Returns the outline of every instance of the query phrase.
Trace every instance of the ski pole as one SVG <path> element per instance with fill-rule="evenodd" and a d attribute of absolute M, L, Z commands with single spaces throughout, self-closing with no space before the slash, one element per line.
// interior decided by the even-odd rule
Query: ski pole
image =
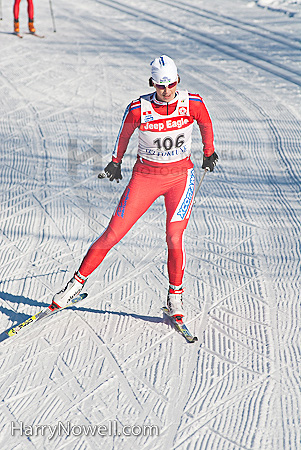
<path fill-rule="evenodd" d="M 0 20 L 2 20 L 3 19 L 2 14 L 2 0 L 0 0 Z"/>
<path fill-rule="evenodd" d="M 196 204 L 196 196 L 200 188 L 206 174 L 209 170 L 209 169 L 210 168 L 206 167 L 199 183 L 195 192 L 195 195 L 194 204 Z"/>
<path fill-rule="evenodd" d="M 54 15 L 53 11 L 52 0 L 49 0 L 49 3 L 52 20 L 53 26 L 53 32 L 56 32 L 56 28 Z"/>

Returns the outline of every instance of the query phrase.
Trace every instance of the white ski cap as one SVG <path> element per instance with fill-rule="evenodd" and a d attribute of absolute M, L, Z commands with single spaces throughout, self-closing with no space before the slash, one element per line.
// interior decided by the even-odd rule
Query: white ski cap
<path fill-rule="evenodd" d="M 151 71 L 152 79 L 155 84 L 159 84 L 166 85 L 174 82 L 178 80 L 177 68 L 173 60 L 169 56 L 163 55 L 151 61 Z"/>

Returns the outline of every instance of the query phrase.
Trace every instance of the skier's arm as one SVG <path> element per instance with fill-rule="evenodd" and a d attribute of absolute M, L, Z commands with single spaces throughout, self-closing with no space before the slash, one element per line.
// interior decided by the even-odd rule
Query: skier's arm
<path fill-rule="evenodd" d="M 112 161 L 116 163 L 121 163 L 123 156 L 126 151 L 130 138 L 134 132 L 136 128 L 140 127 L 141 121 L 140 116 L 141 108 L 140 101 L 134 101 L 129 104 L 126 109 L 123 118 L 114 149 L 112 157 Z"/>
<path fill-rule="evenodd" d="M 118 135 L 114 149 L 111 162 L 106 166 L 103 173 L 99 174 L 99 178 L 107 177 L 111 181 L 116 180 L 118 184 L 120 179 L 122 181 L 121 168 L 121 164 L 123 156 L 127 148 L 129 140 L 135 130 L 140 124 L 140 109 L 141 111 L 140 101 L 130 102 L 125 111 L 120 129 Z"/>
<path fill-rule="evenodd" d="M 203 163 L 202 168 L 208 170 L 213 171 L 216 164 L 218 160 L 218 156 L 215 152 L 214 143 L 214 136 L 211 118 L 205 105 L 202 98 L 197 94 L 189 94 L 189 101 L 190 113 L 197 122 L 201 133 L 203 146 Z"/>
<path fill-rule="evenodd" d="M 211 156 L 214 152 L 214 135 L 213 131 L 212 122 L 207 109 L 204 103 L 202 98 L 197 94 L 189 94 L 189 103 L 190 113 L 196 121 L 199 127 L 201 133 L 203 146 L 203 151 L 205 156 L 207 157 Z"/>

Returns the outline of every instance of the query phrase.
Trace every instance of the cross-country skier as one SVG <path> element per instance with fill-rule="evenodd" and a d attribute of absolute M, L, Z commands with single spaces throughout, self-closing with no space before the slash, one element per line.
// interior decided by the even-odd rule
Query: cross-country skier
<path fill-rule="evenodd" d="M 203 169 L 214 170 L 218 157 L 214 150 L 212 122 L 202 99 L 198 94 L 192 94 L 184 90 L 176 90 L 180 80 L 174 61 L 165 54 L 151 62 L 151 77 L 148 83 L 155 88 L 155 92 L 145 95 L 130 103 L 126 109 L 113 153 L 112 160 L 104 170 L 110 181 L 122 179 L 121 170 L 121 163 L 132 133 L 138 128 L 139 137 L 137 161 L 134 166 L 132 176 L 106 229 L 98 239 L 91 246 L 74 276 L 62 290 L 53 296 L 53 308 L 64 306 L 81 291 L 88 277 L 100 264 L 110 249 L 123 238 L 130 229 L 160 195 L 164 196 L 166 212 L 166 238 L 168 249 L 168 265 L 169 285 L 167 304 L 170 314 L 176 316 L 184 316 L 182 301 L 183 288 L 182 284 L 185 265 L 185 257 L 183 233 L 187 226 L 191 212 L 193 203 L 195 178 L 193 164 L 190 158 L 191 150 L 191 136 L 194 119 L 197 123 L 201 133 L 203 145 Z"/>
<path fill-rule="evenodd" d="M 33 0 L 27 0 L 28 4 L 28 9 L 27 7 L 28 15 L 28 24 L 29 32 L 31 33 L 35 33 L 34 20 L 34 9 Z M 15 34 L 20 32 L 19 23 L 19 9 L 21 0 L 15 0 L 13 9 L 14 19 L 14 30 Z"/>

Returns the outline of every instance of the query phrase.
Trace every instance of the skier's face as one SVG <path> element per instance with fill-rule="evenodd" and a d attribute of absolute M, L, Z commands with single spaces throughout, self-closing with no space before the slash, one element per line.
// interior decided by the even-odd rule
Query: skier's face
<path fill-rule="evenodd" d="M 169 102 L 175 98 L 175 94 L 177 87 L 177 82 L 173 83 L 169 84 L 171 85 L 164 86 L 155 84 L 156 94 L 157 99 L 160 101 L 165 102 Z"/>

